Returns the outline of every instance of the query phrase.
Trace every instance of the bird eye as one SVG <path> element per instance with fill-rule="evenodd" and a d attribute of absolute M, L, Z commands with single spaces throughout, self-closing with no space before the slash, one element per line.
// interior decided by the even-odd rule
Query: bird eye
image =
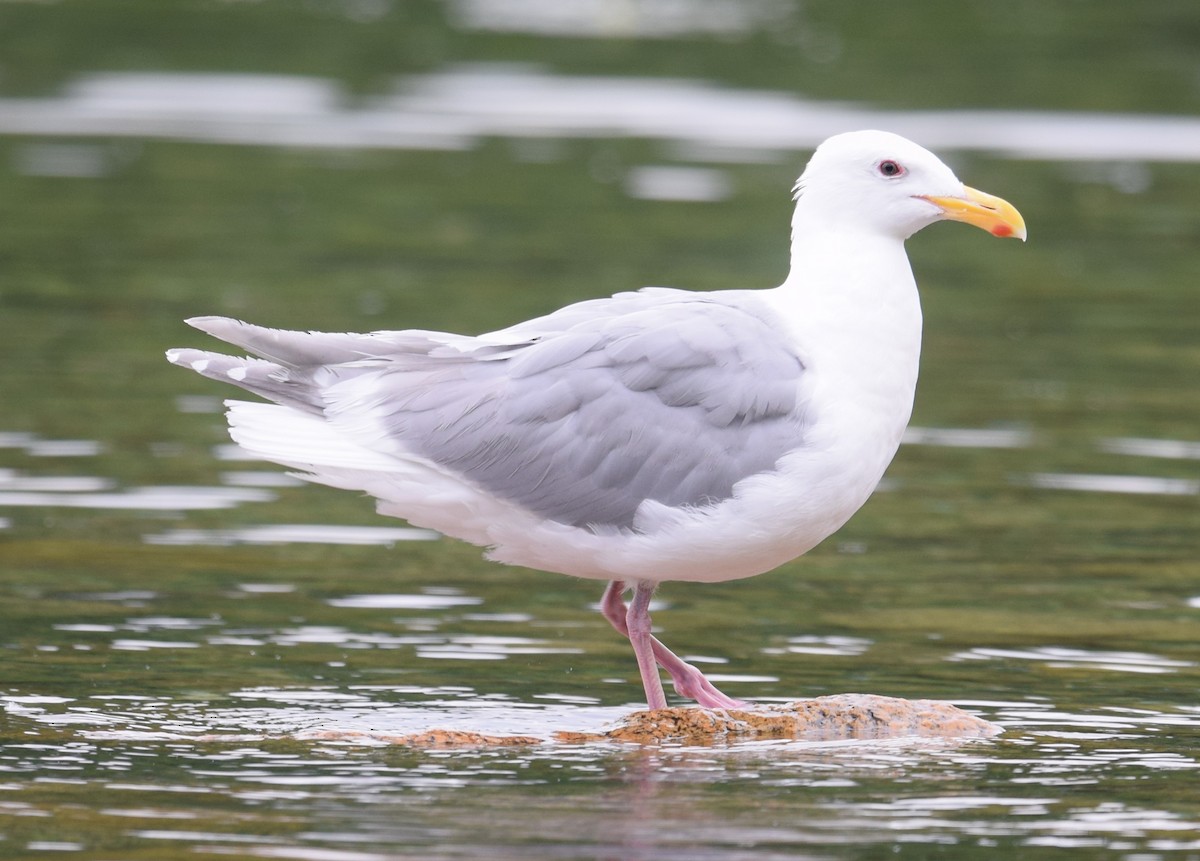
<path fill-rule="evenodd" d="M 901 176 L 906 172 L 904 167 L 897 162 L 889 159 L 881 161 L 877 167 L 879 174 L 885 177 L 892 178 Z"/>

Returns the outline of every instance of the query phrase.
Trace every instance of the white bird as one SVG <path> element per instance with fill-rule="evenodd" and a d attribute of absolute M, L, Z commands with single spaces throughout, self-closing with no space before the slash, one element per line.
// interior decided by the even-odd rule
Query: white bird
<path fill-rule="evenodd" d="M 803 554 L 839 528 L 870 496 L 895 453 L 910 415 L 917 377 L 922 322 L 918 295 L 904 247 L 906 238 L 939 219 L 965 221 L 999 236 L 1026 237 L 1023 218 L 1008 202 L 964 186 L 936 156 L 902 137 L 874 130 L 832 136 L 817 149 L 795 187 L 790 274 L 775 289 L 702 292 L 649 288 L 571 305 L 545 316 L 476 337 L 422 330 L 379 331 L 367 334 L 281 331 L 212 316 L 186 322 L 258 357 L 242 358 L 190 349 L 170 350 L 168 360 L 265 398 L 273 403 L 227 402 L 231 437 L 251 454 L 301 471 L 308 480 L 375 496 L 378 511 L 487 548 L 491 560 L 609 581 L 601 603 L 604 616 L 633 643 L 649 709 L 666 707 L 658 665 L 670 675 L 677 693 L 711 709 L 739 706 L 652 635 L 648 603 L 661 581 L 719 582 L 761 574 Z"/>

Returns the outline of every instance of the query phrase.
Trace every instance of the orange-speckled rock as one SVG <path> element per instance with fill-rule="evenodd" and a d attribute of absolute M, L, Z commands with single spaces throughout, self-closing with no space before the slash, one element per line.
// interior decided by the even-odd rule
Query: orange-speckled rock
<path fill-rule="evenodd" d="M 1001 733 L 1001 728 L 947 703 L 927 700 L 912 700 L 864 694 L 841 694 L 783 704 L 755 705 L 742 709 L 708 711 L 694 708 L 673 708 L 632 713 L 617 727 L 602 734 L 603 738 L 632 742 L 681 741 L 699 743 L 756 738 L 790 738 L 810 740 L 875 739 L 906 737 L 946 738 L 987 738 Z"/>

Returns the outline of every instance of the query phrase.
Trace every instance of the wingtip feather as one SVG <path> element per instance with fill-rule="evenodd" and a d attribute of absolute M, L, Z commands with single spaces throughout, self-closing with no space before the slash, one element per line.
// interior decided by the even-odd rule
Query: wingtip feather
<path fill-rule="evenodd" d="M 239 322 L 231 318 L 214 315 L 209 315 L 205 316 L 196 316 L 185 319 L 185 323 L 194 328 L 209 334 L 214 334 L 214 329 L 219 329 L 232 324 L 236 325 Z"/>

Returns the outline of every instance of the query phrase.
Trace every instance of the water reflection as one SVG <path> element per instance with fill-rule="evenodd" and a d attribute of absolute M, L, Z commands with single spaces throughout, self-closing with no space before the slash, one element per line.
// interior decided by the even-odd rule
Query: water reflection
<path fill-rule="evenodd" d="M 0 469 L 0 492 L 41 493 L 45 492 L 60 493 L 94 493 L 111 489 L 114 485 L 113 481 L 93 476 L 31 476 L 23 475 L 14 470 Z"/>
<path fill-rule="evenodd" d="M 1200 442 L 1163 439 L 1133 438 L 1110 438 L 1100 441 L 1099 446 L 1101 451 L 1117 454 L 1172 459 L 1200 459 Z"/>
<path fill-rule="evenodd" d="M 19 146 L 14 155 L 14 169 L 19 173 L 27 176 L 48 177 L 93 178 L 108 175 L 116 165 L 111 148 L 96 144 L 50 143 L 30 143 Z"/>
<path fill-rule="evenodd" d="M 905 430 L 902 442 L 906 445 L 922 445 L 969 448 L 1026 448 L 1033 444 L 1035 438 L 1031 431 L 1021 428 L 938 428 L 910 426 Z"/>
<path fill-rule="evenodd" d="M 321 524 L 292 524 L 210 530 L 194 529 L 177 529 L 142 537 L 147 544 L 178 546 L 228 546 L 238 544 L 261 545 L 301 543 L 390 546 L 398 542 L 437 540 L 438 534 L 429 530 L 405 527 L 363 526 L 348 526 Z"/>
<path fill-rule="evenodd" d="M 1155 494 L 1181 496 L 1200 494 L 1200 480 L 1155 477 L 1147 476 L 1053 473 L 1036 473 L 1019 480 L 1036 488 L 1126 494 Z"/>
<path fill-rule="evenodd" d="M 1151 654 L 1138 652 L 1094 651 L 1053 646 L 1019 649 L 988 648 L 978 647 L 953 655 L 947 659 L 953 661 L 976 660 L 1024 660 L 1040 662 L 1049 667 L 1063 669 L 1091 669 L 1152 674 L 1172 673 L 1179 669 L 1197 666 L 1193 662 L 1174 660 Z"/>
<path fill-rule="evenodd" d="M 1078 160 L 1152 160 L 1194 162 L 1200 159 L 1200 120 L 1190 117 L 1009 111 L 900 111 L 843 103 L 815 102 L 782 93 L 721 88 L 702 81 L 643 78 L 563 77 L 530 66 L 464 65 L 399 80 L 394 92 L 351 106 L 331 80 L 277 75 L 179 73 L 96 73 L 74 81 L 58 99 L 0 99 L 0 134 L 161 138 L 232 144 L 317 147 L 463 150 L 488 137 L 625 137 L 668 141 L 681 146 L 764 155 L 810 148 L 832 134 L 855 128 L 887 128 L 937 150 L 982 150 L 1022 158 Z M 87 159 L 33 153 L 17 161 L 33 172 L 52 170 L 54 164 Z"/>
<path fill-rule="evenodd" d="M 159 615 L 136 616 L 116 623 L 76 622 L 55 623 L 52 629 L 65 635 L 61 646 L 85 650 L 145 651 L 161 649 L 194 649 L 204 647 L 237 648 L 323 646 L 336 648 L 334 655 L 360 650 L 410 650 L 414 660 L 500 661 L 531 656 L 582 654 L 582 649 L 533 637 L 486 633 L 438 633 L 445 619 L 427 615 L 394 619 L 389 625 L 401 627 L 401 632 L 364 630 L 330 624 L 300 624 L 276 629 L 231 627 L 216 614 L 205 617 L 182 617 Z M 477 606 L 482 600 L 471 596 L 436 594 L 350 596 L 326 601 L 335 608 L 415 610 L 428 614 L 460 607 Z M 150 591 L 79 595 L 79 599 L 115 602 L 130 608 L 144 607 L 157 596 Z M 289 584 L 263 586 L 242 583 L 238 590 L 247 597 L 287 595 L 295 589 Z M 489 623 L 523 621 L 525 617 L 509 617 L 492 614 L 472 614 L 473 619 Z M 36 648 L 58 650 L 60 644 L 41 644 Z M 344 660 L 330 663 L 344 667 Z"/>
<path fill-rule="evenodd" d="M 217 396 L 199 395 L 183 395 L 175 397 L 175 406 L 180 413 L 189 414 L 213 414 L 221 412 L 223 407 L 223 400 Z"/>
<path fill-rule="evenodd" d="M 436 594 L 379 594 L 355 595 L 329 600 L 330 606 L 366 609 L 416 609 L 433 610 L 464 606 L 473 606 L 483 603 L 481 598 L 441 592 Z"/>
<path fill-rule="evenodd" d="M 27 455 L 37 457 L 91 457 L 103 453 L 104 447 L 98 440 L 71 440 L 63 439 L 53 440 L 43 439 L 33 434 L 18 432 L 0 432 L 0 449 L 20 449 Z"/>
<path fill-rule="evenodd" d="M 630 197 L 649 200 L 697 202 L 714 202 L 724 200 L 732 194 L 732 184 L 724 173 L 712 169 L 676 166 L 643 166 L 631 169 L 625 179 L 626 192 Z"/>
<path fill-rule="evenodd" d="M 804 635 L 788 638 L 786 648 L 774 648 L 762 649 L 765 654 L 783 654 L 787 653 L 829 656 L 857 656 L 867 651 L 872 645 L 872 641 L 864 638 L 844 636 L 830 636 Z"/>
<path fill-rule="evenodd" d="M 744 37 L 760 30 L 780 27 L 793 16 L 794 6 L 778 0 L 581 0 L 566 4 L 552 0 L 451 0 L 448 11 L 451 25 L 461 29 L 524 33 L 555 37 L 626 38 L 674 38 L 713 34 L 729 37 Z"/>
<path fill-rule="evenodd" d="M 0 490 L 0 506 L 51 508 L 55 507 L 113 509 L 158 510 L 178 511 L 223 509 L 249 502 L 268 502 L 276 498 L 269 491 L 243 488 L 187 486 L 155 486 L 134 488 L 113 492 L 60 492 L 56 487 L 55 492 L 24 490 Z"/>

